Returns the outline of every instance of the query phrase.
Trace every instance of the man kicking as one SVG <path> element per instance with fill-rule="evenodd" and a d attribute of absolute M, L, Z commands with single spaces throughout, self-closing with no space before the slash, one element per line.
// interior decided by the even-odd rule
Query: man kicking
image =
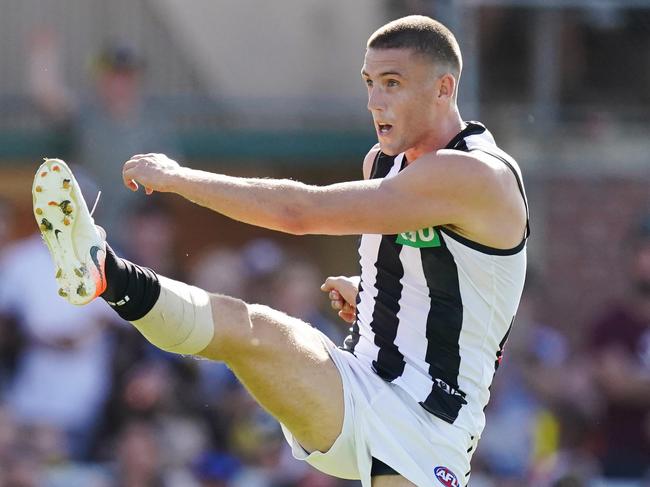
<path fill-rule="evenodd" d="M 490 385 L 516 312 L 525 277 L 528 210 L 521 175 L 516 162 L 498 147 L 482 123 L 462 121 L 456 103 L 462 64 L 460 49 L 451 31 L 429 17 L 411 16 L 384 25 L 370 37 L 361 74 L 368 90 L 368 100 L 379 142 L 363 159 L 363 180 L 315 187 L 290 180 L 239 178 L 189 169 L 161 154 L 136 155 L 124 164 L 123 181 L 132 190 L 172 192 L 239 221 L 293 234 L 360 235 L 360 276 L 328 278 L 323 287 L 343 318 L 353 323 L 352 332 L 341 349 L 308 324 L 267 307 L 208 292 L 161 276 L 115 255 L 92 220 L 75 180 L 63 161 L 47 159 L 36 174 L 33 188 L 34 212 L 56 266 L 61 296 L 80 306 L 100 296 L 154 344 L 164 350 L 226 362 L 258 402 L 280 421 L 296 457 L 333 476 L 361 480 L 365 487 L 466 485 L 470 474 L 470 461 L 484 425 Z"/>

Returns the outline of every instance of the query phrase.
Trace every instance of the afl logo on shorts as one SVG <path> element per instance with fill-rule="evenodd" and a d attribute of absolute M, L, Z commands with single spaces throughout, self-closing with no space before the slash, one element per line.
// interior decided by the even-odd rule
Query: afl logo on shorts
<path fill-rule="evenodd" d="M 461 487 L 461 485 L 456 477 L 447 467 L 439 466 L 435 468 L 434 472 L 437 479 L 441 484 L 447 487 Z"/>

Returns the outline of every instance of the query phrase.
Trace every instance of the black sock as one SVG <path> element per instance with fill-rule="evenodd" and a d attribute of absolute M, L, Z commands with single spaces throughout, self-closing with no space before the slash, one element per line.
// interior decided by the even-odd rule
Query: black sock
<path fill-rule="evenodd" d="M 100 295 L 122 318 L 128 321 L 134 321 L 142 318 L 151 310 L 157 301 L 160 294 L 160 284 L 156 273 L 148 268 L 141 267 L 117 256 L 110 246 L 106 243 L 105 275 L 107 283 L 106 290 Z"/>

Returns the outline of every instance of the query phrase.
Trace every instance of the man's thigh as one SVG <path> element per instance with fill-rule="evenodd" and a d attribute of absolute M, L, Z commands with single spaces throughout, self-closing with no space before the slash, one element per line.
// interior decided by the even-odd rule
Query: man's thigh
<path fill-rule="evenodd" d="M 321 333 L 303 321 L 262 305 L 247 305 L 239 300 L 213 294 L 211 298 L 215 328 L 213 343 L 200 355 L 225 362 L 258 402 L 289 429 L 306 451 L 327 451 L 339 435 L 343 426 L 344 408 L 343 387 L 340 373 L 329 355 Z"/>

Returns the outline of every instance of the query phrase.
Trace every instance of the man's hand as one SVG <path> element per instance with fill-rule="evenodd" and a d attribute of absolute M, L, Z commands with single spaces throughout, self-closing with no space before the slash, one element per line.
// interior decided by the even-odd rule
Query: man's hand
<path fill-rule="evenodd" d="M 165 192 L 172 191 L 172 183 L 175 177 L 179 175 L 182 167 L 175 161 L 163 154 L 149 153 L 151 154 L 141 154 L 135 155 L 123 165 L 123 180 L 125 185 L 133 191 L 137 191 L 140 183 L 145 189 L 145 193 L 150 196 L 154 191 Z"/>
<path fill-rule="evenodd" d="M 346 277 L 341 275 L 336 277 L 328 277 L 321 287 L 321 290 L 329 293 L 328 296 L 331 302 L 331 306 L 338 311 L 338 315 L 345 321 L 349 323 L 353 323 L 356 317 L 356 301 L 360 280 L 360 276 Z"/>

